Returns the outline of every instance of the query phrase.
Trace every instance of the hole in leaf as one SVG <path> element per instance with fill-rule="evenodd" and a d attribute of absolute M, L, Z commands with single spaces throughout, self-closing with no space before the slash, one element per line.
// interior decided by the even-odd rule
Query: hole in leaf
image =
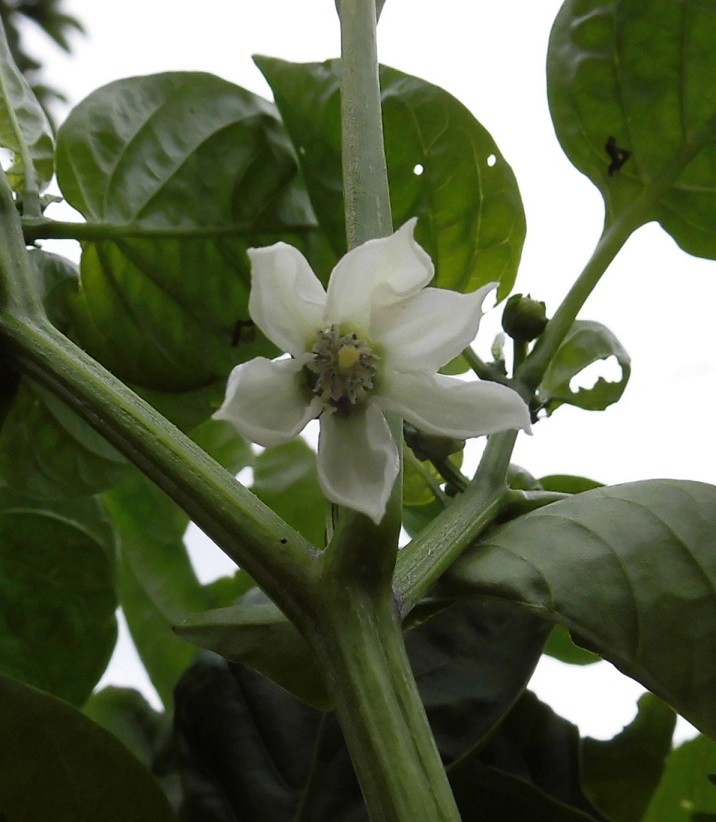
<path fill-rule="evenodd" d="M 493 167 L 497 164 L 497 159 L 496 155 L 492 154 L 490 154 L 487 158 L 487 164 L 489 167 Z"/>
<path fill-rule="evenodd" d="M 421 176 L 423 174 L 424 170 L 424 166 L 421 164 L 416 164 L 413 169 L 413 173 L 417 176 Z"/>
<path fill-rule="evenodd" d="M 608 358 L 596 361 L 583 369 L 570 380 L 569 387 L 572 392 L 576 393 L 582 390 L 591 390 L 600 378 L 611 383 L 617 383 L 621 381 L 623 374 L 616 356 L 613 355 Z"/>

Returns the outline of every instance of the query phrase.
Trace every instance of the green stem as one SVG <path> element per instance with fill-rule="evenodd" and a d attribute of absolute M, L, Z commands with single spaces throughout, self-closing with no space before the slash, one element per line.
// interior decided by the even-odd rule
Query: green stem
<path fill-rule="evenodd" d="M 438 822 L 460 819 L 425 715 L 405 651 L 401 628 L 390 590 L 368 591 L 360 586 L 336 584 L 335 578 L 327 575 L 322 586 L 323 608 L 315 628 L 307 634 L 327 676 L 327 686 L 340 721 L 372 819 L 382 822 Z"/>
<path fill-rule="evenodd" d="M 376 0 L 340 0 L 341 31 L 341 97 L 343 178 L 346 231 L 349 249 L 373 238 L 386 236 L 393 231 L 383 136 L 376 34 Z"/>
<path fill-rule="evenodd" d="M 474 479 L 463 493 L 457 496 L 448 508 L 428 524 L 398 555 L 394 584 L 400 606 L 401 616 L 405 616 L 458 557 L 494 520 L 503 509 L 509 494 L 505 479 L 517 433 L 508 431 L 490 437 Z"/>
<path fill-rule="evenodd" d="M 468 480 L 450 459 L 447 457 L 442 459 L 432 461 L 433 465 L 447 483 L 457 492 L 464 492 L 468 484 Z"/>
<path fill-rule="evenodd" d="M 460 819 L 407 659 L 392 589 L 401 511 L 401 481 L 398 477 L 381 525 L 342 509 L 331 539 L 321 558 L 323 577 L 315 625 L 307 624 L 305 634 L 321 662 L 336 711 L 372 818 L 387 822 L 429 822 Z M 392 225 L 383 141 L 376 41 L 376 0 L 340 0 L 342 52 L 342 123 L 343 175 L 347 241 L 350 248 L 374 238 L 389 235 Z M 388 423 L 398 444 L 402 443 L 402 421 L 389 415 Z"/>
<path fill-rule="evenodd" d="M 169 227 L 151 227 L 134 224 L 117 224 L 97 222 L 74 222 L 54 220 L 43 218 L 23 218 L 22 223 L 23 232 L 27 245 L 42 239 L 71 239 L 81 241 L 112 241 L 135 238 L 153 240 L 188 239 L 207 239 L 218 237 L 251 235 L 255 236 L 257 230 L 244 224 L 233 224 L 217 226 Z M 290 230 L 297 233 L 310 230 L 312 226 L 290 226 Z"/>
<path fill-rule="evenodd" d="M 483 361 L 471 347 L 467 347 L 462 351 L 462 355 L 465 359 L 473 372 L 481 379 L 497 382 L 506 385 L 509 383 L 509 379 L 490 364 Z"/>

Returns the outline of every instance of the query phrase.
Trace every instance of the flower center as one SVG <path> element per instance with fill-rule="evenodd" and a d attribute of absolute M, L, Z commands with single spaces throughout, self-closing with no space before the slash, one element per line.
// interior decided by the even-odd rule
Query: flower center
<path fill-rule="evenodd" d="M 318 331 L 316 341 L 311 350 L 314 359 L 305 366 L 317 377 L 312 385 L 313 392 L 340 413 L 346 416 L 350 414 L 353 406 L 365 398 L 373 387 L 373 380 L 377 372 L 376 364 L 379 358 L 370 348 L 366 341 L 359 338 L 355 332 L 341 334 L 338 326 L 334 324 L 329 327 Z"/>

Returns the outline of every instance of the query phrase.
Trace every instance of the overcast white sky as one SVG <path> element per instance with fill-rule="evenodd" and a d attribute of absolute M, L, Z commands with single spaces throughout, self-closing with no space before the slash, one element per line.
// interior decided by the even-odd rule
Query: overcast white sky
<path fill-rule="evenodd" d="M 622 401 L 601 415 L 564 408 L 536 427 L 535 436 L 520 439 L 514 459 L 535 474 L 578 473 L 609 483 L 654 477 L 674 477 L 716 482 L 712 400 L 716 369 L 712 330 L 716 291 L 716 263 L 687 257 L 658 226 L 647 226 L 632 238 L 585 307 L 581 317 L 600 321 L 610 327 L 632 356 L 633 376 Z M 548 34 L 560 0 L 501 0 L 497 3 L 474 0 L 387 0 L 378 32 L 381 61 L 442 86 L 461 100 L 488 128 L 517 175 L 527 212 L 528 234 L 517 289 L 545 301 L 551 314 L 591 253 L 601 227 L 602 211 L 599 193 L 565 160 L 551 128 L 545 94 L 544 63 Z M 75 53 L 70 59 L 35 36 L 31 40 L 46 61 L 48 80 L 67 93 L 73 105 L 98 86 L 121 77 L 170 70 L 206 70 L 269 97 L 270 92 L 250 58 L 255 52 L 298 61 L 322 60 L 339 54 L 339 33 L 333 0 L 202 0 L 125 0 L 121 3 L 67 0 L 66 9 L 84 22 L 88 37 L 74 37 Z M 581 670 L 546 661 L 539 669 L 535 684 L 540 695 L 593 736 L 609 737 L 634 715 L 634 696 L 643 690 L 604 664 Z M 146 687 L 124 647 L 108 673 L 107 680 Z M 486 321 L 477 347 L 486 354 L 498 323 L 497 313 Z M 593 710 L 596 697 L 606 706 L 602 714 Z"/>

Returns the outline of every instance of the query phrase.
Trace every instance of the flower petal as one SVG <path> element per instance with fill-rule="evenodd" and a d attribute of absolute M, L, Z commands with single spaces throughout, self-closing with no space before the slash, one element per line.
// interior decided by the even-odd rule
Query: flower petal
<path fill-rule="evenodd" d="M 458 355 L 476 336 L 480 320 L 483 314 L 482 305 L 488 293 L 498 286 L 493 282 L 474 292 L 467 294 L 436 288 L 427 288 L 408 298 L 377 309 L 373 313 L 369 336 L 371 341 L 381 344 L 391 367 L 401 371 L 420 370 L 434 372 Z"/>
<path fill-rule="evenodd" d="M 334 413 L 324 413 L 321 417 L 317 464 L 319 481 L 326 497 L 333 502 L 359 511 L 365 514 L 378 524 L 382 518 L 394 483 L 399 471 L 399 458 L 397 448 L 383 415 L 377 408 L 368 404 L 364 413 L 354 412 L 347 418 Z"/>
<path fill-rule="evenodd" d="M 310 420 L 318 416 L 323 404 L 303 383 L 302 364 L 292 359 L 273 361 L 260 357 L 234 367 L 229 378 L 224 404 L 214 413 L 213 418 L 228 421 L 244 436 L 254 442 L 267 447 L 284 444 L 299 434 Z"/>
<path fill-rule="evenodd" d="M 331 323 L 351 323 L 358 329 L 367 333 L 373 306 L 388 304 L 417 291 L 429 283 L 435 273 L 431 258 L 414 240 L 413 235 L 416 219 L 411 219 L 397 231 L 388 237 L 371 240 L 349 251 L 338 263 L 332 272 L 328 287 L 328 298 L 326 316 Z"/>
<path fill-rule="evenodd" d="M 385 410 L 395 411 L 406 420 L 424 432 L 463 439 L 506 430 L 519 429 L 530 431 L 530 416 L 527 406 L 517 392 L 497 383 L 479 381 L 467 382 L 438 374 L 408 373 L 396 372 L 387 376 L 378 394 L 374 394 L 373 401 Z"/>
<path fill-rule="evenodd" d="M 253 320 L 262 332 L 283 351 L 297 356 L 309 349 L 317 329 L 322 326 L 326 302 L 326 295 L 322 285 L 311 269 L 305 257 L 296 248 L 280 241 L 270 247 L 249 249 L 248 254 L 251 261 L 251 290 L 249 302 L 249 311 Z"/>

